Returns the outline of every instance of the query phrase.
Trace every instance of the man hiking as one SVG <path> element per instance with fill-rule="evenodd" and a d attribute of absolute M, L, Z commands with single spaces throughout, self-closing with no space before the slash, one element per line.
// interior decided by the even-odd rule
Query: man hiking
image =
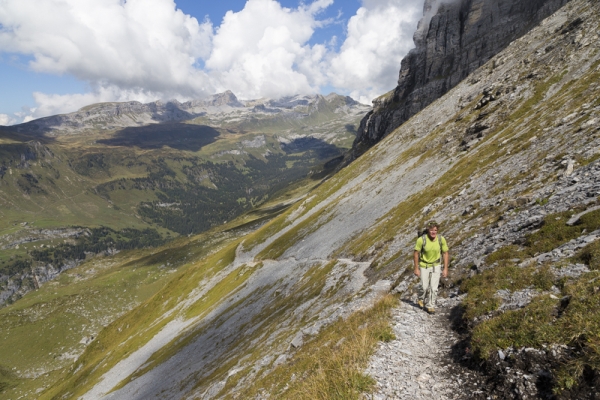
<path fill-rule="evenodd" d="M 449 251 L 446 241 L 442 236 L 438 235 L 439 224 L 434 221 L 430 221 L 427 225 L 425 234 L 418 238 L 414 250 L 414 274 L 421 278 L 421 285 L 419 288 L 419 298 L 418 302 L 419 306 L 431 314 L 435 313 L 435 306 L 440 276 L 441 274 L 445 279 L 448 275 Z"/>

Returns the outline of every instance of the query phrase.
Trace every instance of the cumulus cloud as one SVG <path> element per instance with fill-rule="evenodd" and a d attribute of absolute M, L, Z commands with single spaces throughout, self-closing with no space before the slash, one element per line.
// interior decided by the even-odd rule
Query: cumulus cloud
<path fill-rule="evenodd" d="M 6 114 L 0 114 L 0 126 L 4 126 L 11 125 L 17 122 L 16 121 L 13 117 L 11 117 Z"/>
<path fill-rule="evenodd" d="M 349 89 L 352 97 L 364 103 L 370 103 L 371 99 L 395 87 L 398 77 L 401 59 L 413 46 L 412 38 L 416 27 L 416 23 L 422 14 L 423 0 L 364 0 L 363 5 L 349 21 L 347 37 L 342 46 L 339 53 L 332 57 L 328 77 L 333 87 Z"/>
<path fill-rule="evenodd" d="M 220 90 L 231 89 L 243 98 L 262 97 L 272 97 L 319 91 L 318 87 L 324 80 L 319 63 L 325 52 L 324 47 L 319 45 L 311 46 L 307 44 L 316 29 L 323 23 L 316 18 L 319 12 L 333 3 L 333 0 L 321 0 L 292 9 L 282 7 L 276 0 L 248 0 L 243 10 L 237 13 L 227 12 L 214 37 L 212 53 L 206 62 L 207 69 L 219 86 Z"/>
<path fill-rule="evenodd" d="M 93 102 L 137 100 L 144 102 L 176 98 L 180 100 L 205 97 L 210 94 L 230 90 L 242 98 L 274 97 L 317 92 L 323 87 L 332 87 L 365 103 L 395 86 L 402 56 L 412 47 L 412 35 L 422 11 L 423 0 L 363 0 L 356 14 L 348 20 L 345 39 L 333 37 L 324 44 L 309 44 L 316 29 L 341 21 L 322 18 L 323 11 L 339 0 L 315 0 L 311 2 L 299 2 L 298 8 L 285 8 L 277 0 L 248 0 L 241 12 L 228 12 L 216 28 L 208 18 L 201 22 L 177 9 L 174 0 L 1 0 L 0 5 L 0 52 L 23 54 L 32 57 L 29 67 L 36 72 L 71 75 L 88 84 L 90 93 L 61 95 L 40 93 L 33 94 L 37 105 L 27 117 L 32 118 L 73 111 Z M 343 41 L 339 51 L 334 51 L 335 41 Z"/>
<path fill-rule="evenodd" d="M 200 93 L 206 91 L 206 78 L 193 66 L 196 59 L 210 53 L 212 26 L 208 21 L 202 23 L 176 9 L 173 0 L 68 0 L 5 0 L 1 9 L 0 18 L 3 28 L 0 34 L 0 46 L 3 50 L 34 55 L 30 66 L 34 71 L 58 74 L 69 73 L 80 79 L 91 82 L 107 82 L 126 89 L 135 88 L 153 91 L 170 91 Z"/>
<path fill-rule="evenodd" d="M 88 83 L 95 89 L 95 98 L 102 98 L 107 88 L 120 88 L 124 93 L 151 94 L 159 93 L 163 96 L 177 96 L 196 97 L 206 95 L 214 90 L 207 75 L 195 67 L 196 59 L 210 55 L 213 25 L 208 21 L 200 22 L 177 9 L 173 0 L 4 0 L 0 6 L 0 50 L 33 56 L 30 67 L 33 71 L 60 75 L 68 74 Z M 91 94 L 73 96 L 70 103 L 91 98 Z M 60 99 L 65 102 L 64 97 L 38 96 L 42 100 Z M 39 107 L 38 113 L 51 108 Z M 59 109 L 59 103 L 54 108 Z"/>

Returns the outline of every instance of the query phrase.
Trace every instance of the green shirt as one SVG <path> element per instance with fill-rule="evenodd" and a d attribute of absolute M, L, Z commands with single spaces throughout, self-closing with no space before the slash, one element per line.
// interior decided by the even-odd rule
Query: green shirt
<path fill-rule="evenodd" d="M 428 235 L 425 235 L 426 241 L 425 251 L 421 253 L 422 246 L 423 246 L 423 237 L 418 237 L 414 250 L 419 252 L 421 252 L 419 265 L 422 267 L 430 267 L 434 265 L 442 264 L 441 256 L 440 251 L 440 246 L 437 240 L 441 239 L 441 249 L 443 253 L 448 252 L 449 250 L 447 243 L 445 239 L 439 235 L 432 242 Z"/>

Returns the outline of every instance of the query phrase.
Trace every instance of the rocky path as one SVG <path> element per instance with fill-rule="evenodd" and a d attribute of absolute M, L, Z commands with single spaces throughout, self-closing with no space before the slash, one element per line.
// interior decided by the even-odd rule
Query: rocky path
<path fill-rule="evenodd" d="M 438 299 L 438 306 L 436 315 L 429 315 L 412 302 L 404 300 L 398 308 L 394 310 L 392 324 L 396 339 L 386 343 L 381 343 L 379 348 L 372 357 L 366 372 L 377 381 L 375 392 L 366 397 L 371 400 L 396 399 L 459 399 L 476 398 L 484 393 L 478 391 L 481 378 L 475 373 L 453 361 L 453 355 L 460 340 L 459 336 L 451 330 L 450 310 L 460 302 L 456 297 L 449 299 Z"/>

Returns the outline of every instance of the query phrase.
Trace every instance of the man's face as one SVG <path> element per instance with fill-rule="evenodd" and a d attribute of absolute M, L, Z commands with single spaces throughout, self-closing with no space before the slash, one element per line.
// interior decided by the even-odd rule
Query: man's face
<path fill-rule="evenodd" d="M 428 228 L 428 234 L 430 238 L 431 239 L 435 239 L 437 235 L 438 229 L 439 228 L 435 227 L 436 226 Z"/>

